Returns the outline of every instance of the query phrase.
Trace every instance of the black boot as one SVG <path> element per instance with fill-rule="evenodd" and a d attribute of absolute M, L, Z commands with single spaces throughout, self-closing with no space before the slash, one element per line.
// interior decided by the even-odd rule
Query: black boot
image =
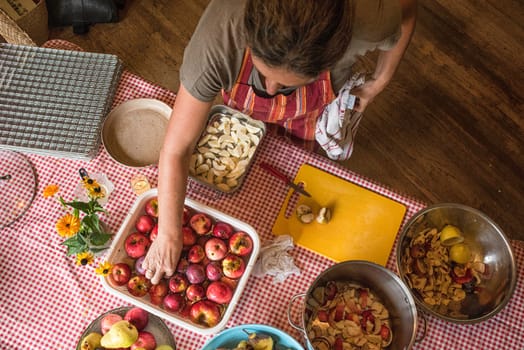
<path fill-rule="evenodd" d="M 118 8 L 123 8 L 125 4 L 125 0 L 47 0 L 48 13 L 50 26 L 65 26 L 72 25 L 74 33 L 79 34 L 87 33 L 91 24 L 99 23 L 118 22 Z"/>

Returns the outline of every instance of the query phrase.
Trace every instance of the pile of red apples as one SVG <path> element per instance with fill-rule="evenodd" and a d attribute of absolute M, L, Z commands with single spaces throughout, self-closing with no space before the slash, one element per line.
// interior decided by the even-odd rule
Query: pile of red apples
<path fill-rule="evenodd" d="M 238 230 L 231 224 L 217 220 L 206 214 L 185 206 L 183 214 L 183 250 L 174 275 L 165 278 L 155 285 L 145 277 L 145 272 L 141 264 L 151 244 L 158 235 L 158 198 L 154 197 L 147 200 L 143 209 L 143 214 L 136 219 L 133 230 L 125 238 L 124 247 L 127 257 L 114 264 L 107 278 L 108 283 L 114 287 L 126 286 L 129 293 L 135 297 L 148 299 L 152 304 L 201 326 L 212 327 L 218 324 L 233 296 L 239 280 L 245 272 L 246 265 L 253 250 L 253 241 L 248 233 Z"/>

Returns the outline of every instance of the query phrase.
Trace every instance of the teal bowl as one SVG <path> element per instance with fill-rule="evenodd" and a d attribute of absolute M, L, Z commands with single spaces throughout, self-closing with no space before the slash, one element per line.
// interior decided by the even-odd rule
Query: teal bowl
<path fill-rule="evenodd" d="M 237 346 L 239 342 L 248 338 L 248 333 L 263 333 L 271 336 L 275 343 L 275 349 L 304 350 L 303 346 L 296 340 L 288 334 L 276 328 L 270 326 L 258 324 L 248 324 L 233 327 L 222 331 L 208 341 L 201 350 L 215 350 L 218 348 L 228 348 L 233 349 Z"/>

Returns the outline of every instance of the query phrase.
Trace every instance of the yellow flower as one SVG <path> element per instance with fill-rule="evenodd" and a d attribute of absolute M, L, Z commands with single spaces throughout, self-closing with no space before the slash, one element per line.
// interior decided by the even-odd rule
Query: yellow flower
<path fill-rule="evenodd" d="M 76 255 L 76 265 L 85 265 L 92 264 L 94 260 L 94 257 L 92 253 L 88 252 L 83 252 Z"/>
<path fill-rule="evenodd" d="M 89 197 L 94 198 L 101 198 L 105 196 L 105 192 L 104 190 L 97 181 L 88 177 L 84 177 L 83 179 L 83 183 L 84 187 L 88 192 Z"/>
<path fill-rule="evenodd" d="M 59 191 L 59 186 L 55 184 L 51 184 L 47 186 L 46 186 L 43 191 L 43 197 L 46 198 L 53 196 Z"/>
<path fill-rule="evenodd" d="M 80 219 L 71 214 L 67 213 L 57 221 L 55 227 L 59 235 L 62 237 L 68 238 L 74 235 L 79 231 L 81 224 Z"/>
<path fill-rule="evenodd" d="M 107 261 L 103 261 L 105 262 L 101 262 L 95 270 L 95 273 L 98 275 L 102 276 L 106 276 L 111 272 L 112 264 Z"/>

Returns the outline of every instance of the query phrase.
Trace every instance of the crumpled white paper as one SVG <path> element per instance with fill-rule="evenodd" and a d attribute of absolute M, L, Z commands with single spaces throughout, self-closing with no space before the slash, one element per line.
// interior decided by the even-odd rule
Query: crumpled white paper
<path fill-rule="evenodd" d="M 252 275 L 259 277 L 266 275 L 274 276 L 273 282 L 278 283 L 282 283 L 287 278 L 292 275 L 300 275 L 301 271 L 294 263 L 293 257 L 288 254 L 288 251 L 294 247 L 292 237 L 288 235 L 281 235 L 263 246 L 260 250 L 259 257 L 252 271 Z"/>

